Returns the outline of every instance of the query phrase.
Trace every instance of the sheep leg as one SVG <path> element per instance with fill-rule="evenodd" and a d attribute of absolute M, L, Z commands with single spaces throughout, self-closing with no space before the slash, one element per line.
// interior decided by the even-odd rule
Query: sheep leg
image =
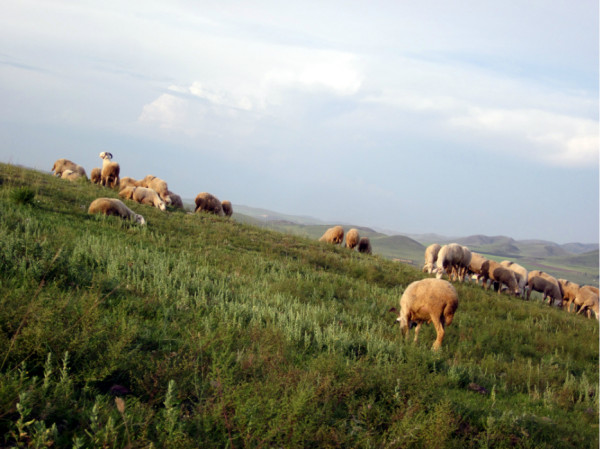
<path fill-rule="evenodd" d="M 443 337 L 444 339 L 445 331 L 444 326 L 443 324 L 437 316 L 433 317 L 432 318 L 432 322 L 436 330 L 437 335 L 436 339 L 433 344 L 432 349 L 434 350 L 438 350 L 441 348 Z"/>
<path fill-rule="evenodd" d="M 416 325 L 415 329 L 415 333 L 414 342 L 416 343 L 418 340 L 418 336 L 422 323 L 423 322 L 418 322 Z"/>

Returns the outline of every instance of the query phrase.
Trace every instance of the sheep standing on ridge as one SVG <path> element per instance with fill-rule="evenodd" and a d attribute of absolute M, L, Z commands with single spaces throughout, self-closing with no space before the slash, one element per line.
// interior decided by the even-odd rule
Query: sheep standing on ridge
<path fill-rule="evenodd" d="M 372 249 L 370 241 L 371 240 L 367 237 L 361 237 L 358 244 L 358 251 L 361 253 L 368 254 L 372 254 Z"/>
<path fill-rule="evenodd" d="M 195 212 L 207 212 L 212 213 L 219 216 L 223 216 L 224 214 L 221 202 L 213 195 L 209 193 L 205 192 L 201 192 L 196 196 L 195 201 Z"/>
<path fill-rule="evenodd" d="M 327 229 L 325 233 L 319 238 L 319 241 L 334 244 L 341 244 L 343 240 L 344 236 L 344 231 L 342 227 L 338 225 Z"/>
<path fill-rule="evenodd" d="M 441 245 L 435 243 L 428 246 L 425 251 L 424 261 L 424 265 L 422 271 L 431 274 L 436 267 L 436 263 L 440 249 L 441 249 Z"/>
<path fill-rule="evenodd" d="M 91 182 L 95 184 L 100 184 L 101 182 L 101 169 L 97 167 L 96 167 L 92 169 L 90 177 Z"/>
<path fill-rule="evenodd" d="M 144 217 L 136 213 L 130 209 L 120 200 L 112 198 L 98 198 L 91 203 L 88 210 L 88 213 L 93 214 L 99 213 L 110 216 L 117 216 L 124 219 L 136 221 L 142 225 L 146 224 Z"/>
<path fill-rule="evenodd" d="M 437 333 L 437 337 L 431 349 L 437 350 L 441 347 L 445 332 L 445 326 L 450 325 L 458 306 L 458 296 L 456 290 L 448 281 L 432 278 L 428 278 L 410 283 L 400 299 L 400 313 L 394 308 L 389 310 L 398 314 L 397 320 L 405 337 L 408 337 L 409 331 L 416 323 L 414 342 L 417 342 L 420 328 L 423 323 L 433 323 Z"/>
<path fill-rule="evenodd" d="M 346 247 L 352 250 L 358 245 L 360 238 L 358 231 L 356 228 L 351 228 L 346 234 Z"/>
<path fill-rule="evenodd" d="M 101 152 L 99 156 L 103 161 L 103 164 L 101 172 L 101 185 L 111 187 L 109 188 L 114 188 L 119 186 L 120 167 L 118 163 L 112 161 L 113 155 L 109 152 Z"/>
<path fill-rule="evenodd" d="M 72 171 L 80 174 L 80 176 L 86 176 L 85 169 L 81 166 L 67 159 L 62 158 L 57 160 L 53 165 L 52 170 L 57 177 L 61 177 L 65 170 L 72 170 Z"/>
<path fill-rule="evenodd" d="M 231 217 L 233 213 L 233 209 L 232 204 L 230 201 L 226 200 L 221 203 L 224 215 L 227 217 Z"/>
<path fill-rule="evenodd" d="M 132 188 L 132 199 L 138 203 L 153 206 L 160 209 L 162 211 L 166 211 L 166 204 L 159 196 L 154 190 L 147 188 L 142 187 Z M 129 189 L 130 187 L 126 188 Z"/>

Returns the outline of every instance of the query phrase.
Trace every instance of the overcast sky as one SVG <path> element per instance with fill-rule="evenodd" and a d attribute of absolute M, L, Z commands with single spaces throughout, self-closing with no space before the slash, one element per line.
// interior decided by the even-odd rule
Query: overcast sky
<path fill-rule="evenodd" d="M 167 181 L 170 189 L 188 199 L 205 190 L 234 203 L 325 219 L 333 224 L 345 223 L 389 229 L 402 233 L 437 233 L 452 236 L 480 234 L 569 242 L 599 242 L 599 203 L 598 0 L 349 1 L 97 1 L 4 1 L 0 18 L 0 160 L 49 171 L 55 159 L 66 157 L 90 169 L 102 165 L 97 153 L 110 150 L 121 167 L 121 175 L 141 178 L 150 173 Z"/>

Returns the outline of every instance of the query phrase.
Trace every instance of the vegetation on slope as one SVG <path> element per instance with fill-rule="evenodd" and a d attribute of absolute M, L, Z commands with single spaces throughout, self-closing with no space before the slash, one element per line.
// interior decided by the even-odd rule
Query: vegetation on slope
<path fill-rule="evenodd" d="M 147 228 L 112 217 L 88 216 L 87 205 L 98 196 L 116 196 L 115 192 L 82 182 L 73 183 L 14 166 L 0 165 L 0 416 L 2 446 L 31 447 L 318 447 L 598 447 L 598 322 L 545 306 L 485 291 L 473 285 L 456 285 L 461 303 L 439 354 L 430 350 L 435 330 L 425 325 L 418 344 L 403 340 L 389 311 L 409 283 L 425 275 L 413 267 L 217 217 L 161 211 L 133 203 L 127 205 L 147 218 Z"/>

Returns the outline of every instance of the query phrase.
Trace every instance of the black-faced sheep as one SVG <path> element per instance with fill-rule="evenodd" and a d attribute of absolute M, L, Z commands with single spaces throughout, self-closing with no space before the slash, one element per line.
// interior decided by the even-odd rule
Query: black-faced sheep
<path fill-rule="evenodd" d="M 207 212 L 212 213 L 219 216 L 223 216 L 224 214 L 221 202 L 213 195 L 209 193 L 205 192 L 201 192 L 196 196 L 195 201 L 195 212 Z"/>
<path fill-rule="evenodd" d="M 596 318 L 600 320 L 599 307 L 599 298 L 598 289 L 590 286 L 584 286 L 580 288 L 574 301 L 575 306 L 578 314 L 582 314 L 583 312 L 587 312 L 588 319 L 590 317 L 590 310 L 594 312 L 596 316 Z"/>
<path fill-rule="evenodd" d="M 85 169 L 81 166 L 67 159 L 62 158 L 56 161 L 53 165 L 52 170 L 57 177 L 61 177 L 65 170 L 71 170 L 74 172 L 78 173 L 82 176 L 86 176 Z"/>
<path fill-rule="evenodd" d="M 430 245 L 426 248 L 425 253 L 424 260 L 425 258 L 423 269 L 422 271 L 431 274 L 436 267 L 436 263 L 440 249 L 441 249 L 441 245 L 435 243 Z"/>
<path fill-rule="evenodd" d="M 506 260 L 501 262 L 501 265 L 509 269 L 515 273 L 515 277 L 517 278 L 517 282 L 519 286 L 520 292 L 520 296 L 524 297 L 525 293 L 525 290 L 527 286 L 528 278 L 528 270 L 522 266 L 516 263 L 511 261 Z"/>
<path fill-rule="evenodd" d="M 319 241 L 334 244 L 341 244 L 343 240 L 344 236 L 344 231 L 342 227 L 338 225 L 327 229 L 325 233 L 319 238 Z"/>
<path fill-rule="evenodd" d="M 554 301 L 558 301 L 562 304 L 563 297 L 560 287 L 549 280 L 543 277 L 533 275 L 535 276 L 529 276 L 528 284 L 527 299 L 529 300 L 532 291 L 537 291 L 543 293 L 543 302 L 549 297 L 549 305 Z"/>
<path fill-rule="evenodd" d="M 432 278 L 428 278 L 410 283 L 400 299 L 400 313 L 393 308 L 389 310 L 398 314 L 397 320 L 405 337 L 408 337 L 409 329 L 416 324 L 414 341 L 417 341 L 420 328 L 423 323 L 433 323 L 437 333 L 437 337 L 431 348 L 435 350 L 440 349 L 445 333 L 445 326 L 450 325 L 458 306 L 458 296 L 456 290 L 448 281 Z"/>
<path fill-rule="evenodd" d="M 74 170 L 67 169 L 62 172 L 61 178 L 66 180 L 75 181 L 81 178 L 82 178 L 86 177 L 79 172 L 72 171 Z"/>
<path fill-rule="evenodd" d="M 563 307 L 566 311 L 570 312 L 571 306 L 574 302 L 580 288 L 579 284 L 577 284 L 565 279 L 557 279 L 560 285 L 562 290 L 563 302 Z"/>
<path fill-rule="evenodd" d="M 119 186 L 120 167 L 118 163 L 112 161 L 112 154 L 108 152 L 101 152 L 99 156 L 103 161 L 103 164 L 101 172 L 101 185 L 111 187 L 109 188 L 114 188 Z"/>
<path fill-rule="evenodd" d="M 372 254 L 372 249 L 370 241 L 371 240 L 367 237 L 361 237 L 358 244 L 358 251 L 361 253 L 368 254 Z"/>
<path fill-rule="evenodd" d="M 112 198 L 98 198 L 91 203 L 87 212 L 94 215 L 99 213 L 110 216 L 117 216 L 126 219 L 135 221 L 143 225 L 147 224 L 144 217 L 136 213 L 130 209 L 120 200 Z"/>
<path fill-rule="evenodd" d="M 346 234 L 346 241 L 345 246 L 351 250 L 353 250 L 358 245 L 360 238 L 358 230 L 355 228 L 351 228 Z"/>
<path fill-rule="evenodd" d="M 100 184 L 101 182 L 101 168 L 96 167 L 92 169 L 90 177 L 91 182 L 95 184 Z"/>
<path fill-rule="evenodd" d="M 154 190 L 147 188 L 142 187 L 138 187 L 133 189 L 132 199 L 138 203 L 153 206 L 160 209 L 162 211 L 166 211 L 166 204 L 159 196 Z"/>
<path fill-rule="evenodd" d="M 231 217 L 233 213 L 233 209 L 232 204 L 230 201 L 226 200 L 221 203 L 224 214 L 227 217 Z"/>
<path fill-rule="evenodd" d="M 482 272 L 483 284 L 484 288 L 488 289 L 487 280 L 490 279 L 490 285 L 497 284 L 497 290 L 499 294 L 502 290 L 502 285 L 504 285 L 508 288 L 510 292 L 517 296 L 519 295 L 519 287 L 514 272 L 495 261 L 491 260 L 486 260 L 482 265 L 481 274 Z"/>
<path fill-rule="evenodd" d="M 463 257 L 463 247 L 455 243 L 452 243 L 447 245 L 443 245 L 438 254 L 437 265 L 437 271 L 436 278 L 441 279 L 445 273 L 450 278 L 455 279 L 459 276 L 459 272 Z"/>

